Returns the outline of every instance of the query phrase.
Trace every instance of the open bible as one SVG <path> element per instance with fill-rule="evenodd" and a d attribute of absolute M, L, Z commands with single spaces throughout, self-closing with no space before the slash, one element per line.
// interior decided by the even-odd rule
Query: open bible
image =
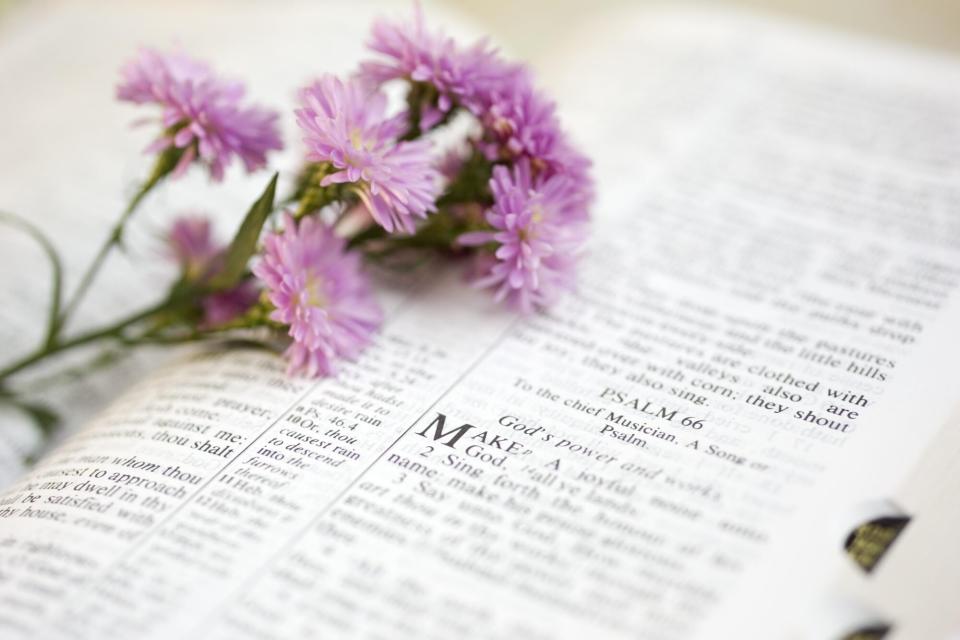
<path fill-rule="evenodd" d="M 696 10 L 630 14 L 590 26 L 543 65 L 568 127 L 594 159 L 599 194 L 593 236 L 577 289 L 548 313 L 518 318 L 452 275 L 439 281 L 415 270 L 380 283 L 386 323 L 374 346 L 332 380 L 285 377 L 280 359 L 265 351 L 229 347 L 186 350 L 169 359 L 148 352 L 87 384 L 68 383 L 58 400 L 72 409 L 68 434 L 27 469 L 17 467 L 24 431 L 10 419 L 0 514 L 0 636 L 7 638 L 744 638 L 941 637 L 960 624 L 957 609 L 896 607 L 925 578 L 896 563 L 899 554 L 923 555 L 910 538 L 930 520 L 952 462 L 936 452 L 960 450 L 949 419 L 958 406 L 960 229 L 960 66 L 953 60 L 747 16 Z M 77 9 L 64 18 L 25 24 L 0 46 L 0 75 L 12 85 L 29 72 L 63 78 L 82 110 L 96 80 L 108 95 L 117 46 L 178 35 L 250 74 L 254 90 L 286 97 L 319 66 L 348 68 L 376 5 L 354 9 L 239 7 L 202 10 L 192 25 L 118 11 L 107 25 Z M 52 210 L 89 196 L 101 209 L 117 186 L 110 167 L 138 144 L 71 129 L 71 118 L 49 113 L 50 94 L 39 89 L 5 102 L 2 130 L 30 162 L 4 161 L 0 195 L 23 209 Z M 149 293 L 148 248 L 117 267 L 116 295 L 92 305 L 122 305 Z M 57 237 L 73 237 L 80 262 L 110 207 L 81 221 L 63 210 L 42 223 Z M 191 180 L 143 210 L 153 222 L 175 207 L 202 205 L 203 184 Z M 96 67 L 79 69 L 45 49 L 62 39 L 88 44 Z M 216 196 L 224 212 L 239 211 L 259 186 L 252 179 Z M 79 193 L 44 189 L 57 165 L 82 177 Z M 5 341 L 12 352 L 31 338 L 30 320 L 10 318 Z M 83 159 L 40 155 L 53 128 Z M 7 238 L 6 273 L 30 253 Z M 947 558 L 940 585 L 957 587 L 957 561 Z M 23 300 L 38 296 L 25 285 L 4 294 Z M 924 459 L 942 475 L 922 478 Z"/>

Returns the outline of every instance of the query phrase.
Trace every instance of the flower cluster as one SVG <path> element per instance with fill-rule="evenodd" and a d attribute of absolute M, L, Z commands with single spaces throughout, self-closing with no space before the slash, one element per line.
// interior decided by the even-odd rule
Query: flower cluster
<path fill-rule="evenodd" d="M 478 116 L 490 108 L 492 96 L 506 86 L 528 75 L 522 66 L 507 63 L 483 40 L 463 49 L 455 41 L 441 32 L 430 33 L 425 26 L 421 9 L 417 5 L 412 23 L 395 23 L 381 19 L 374 22 L 369 47 L 373 52 L 381 54 L 380 58 L 360 64 L 359 77 L 375 86 L 394 80 L 406 80 L 429 99 L 418 105 L 414 116 L 416 126 L 422 131 L 429 130 L 446 118 L 458 107 L 464 107 Z"/>
<path fill-rule="evenodd" d="M 409 105 L 422 131 L 443 120 L 459 107 L 477 119 L 482 133 L 470 142 L 471 151 L 485 158 L 490 175 L 487 190 L 473 188 L 474 201 L 490 205 L 485 216 L 489 229 L 465 231 L 457 240 L 458 245 L 478 248 L 476 285 L 495 287 L 497 296 L 525 313 L 549 305 L 561 290 L 572 286 L 576 259 L 585 240 L 593 189 L 588 159 L 571 144 L 557 119 L 554 103 L 537 90 L 527 68 L 504 61 L 483 41 L 461 49 L 452 39 L 427 31 L 419 9 L 412 24 L 375 23 L 370 48 L 383 58 L 361 66 L 360 76 L 376 85 L 401 78 L 415 86 L 426 84 L 431 90 L 418 94 L 419 102 Z M 444 166 L 449 168 L 452 159 L 446 158 Z"/>
<path fill-rule="evenodd" d="M 72 337 L 63 335 L 110 252 L 122 244 L 125 230 L 141 201 L 167 176 L 176 177 L 198 164 L 218 183 L 236 159 L 250 172 L 267 167 L 269 153 L 281 149 L 277 112 L 246 103 L 244 85 L 222 79 L 209 66 L 183 54 L 144 50 L 122 68 L 116 95 L 120 101 L 159 108 L 159 133 L 149 148 L 156 163 L 66 301 L 56 281 L 46 336 L 40 349 L 0 371 L 0 381 L 56 353 L 101 339 L 123 346 L 227 338 L 284 346 L 289 372 L 322 377 L 336 372 L 340 361 L 354 358 L 371 342 L 383 319 L 370 278 L 373 270 L 420 263 L 424 251 L 467 260 L 474 284 L 523 314 L 549 307 L 571 286 L 587 234 L 593 190 L 589 160 L 570 142 L 558 119 L 554 103 L 539 91 L 528 68 L 505 60 L 484 40 L 464 46 L 442 33 L 427 28 L 419 6 L 410 22 L 376 21 L 368 44 L 371 55 L 350 77 L 322 76 L 300 90 L 294 114 L 305 148 L 302 167 L 289 193 L 277 198 L 277 174 L 247 212 L 229 244 L 216 242 L 209 219 L 192 214 L 176 220 L 166 236 L 166 253 L 180 273 L 159 303 L 104 327 Z M 403 103 L 393 104 L 386 96 L 405 96 Z"/>
<path fill-rule="evenodd" d="M 264 326 L 287 333 L 289 370 L 311 376 L 333 374 L 338 360 L 354 358 L 370 341 L 382 318 L 364 268 L 364 257 L 379 263 L 395 253 L 430 250 L 471 257 L 474 285 L 493 290 L 495 298 L 526 314 L 548 306 L 573 285 L 576 265 L 587 235 L 593 189 L 588 160 L 569 141 L 558 120 L 554 103 L 538 90 L 527 67 L 505 61 L 485 40 L 461 47 L 453 38 L 427 29 L 419 6 L 411 23 L 375 22 L 369 46 L 374 55 L 347 79 L 325 74 L 301 90 L 295 115 L 306 150 L 304 168 L 287 203 L 296 206 L 283 213 L 263 239 L 260 254 L 251 256 L 249 271 L 226 290 L 214 288 L 202 293 L 203 326 Z M 232 102 L 243 90 L 215 79 L 208 68 L 180 55 L 162 56 L 148 51 L 124 70 L 125 81 L 118 93 L 125 100 L 163 104 L 165 132 L 159 145 L 190 146 L 195 139 L 197 152 L 219 177 L 227 148 L 254 169 L 273 145 L 272 118 L 257 110 L 242 111 Z M 197 220 L 182 220 L 170 235 L 170 244 L 186 279 L 217 284 L 225 249 L 211 246 L 207 224 Z M 434 133 L 455 118 L 471 119 L 470 133 L 457 149 L 443 154 L 434 148 Z M 386 93 L 389 84 L 405 85 L 406 105 L 390 110 Z"/>

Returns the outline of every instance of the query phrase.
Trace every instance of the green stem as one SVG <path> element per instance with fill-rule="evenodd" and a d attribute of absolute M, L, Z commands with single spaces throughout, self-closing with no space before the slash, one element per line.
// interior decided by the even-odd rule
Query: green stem
<path fill-rule="evenodd" d="M 120 218 L 84 273 L 76 289 L 60 315 L 57 325 L 57 332 L 53 333 L 54 338 L 61 327 L 64 325 L 69 317 L 75 310 L 84 297 L 110 252 L 116 246 L 121 242 L 125 224 L 152 186 L 148 181 L 138 192 L 124 211 Z"/>
<path fill-rule="evenodd" d="M 109 325 L 80 334 L 68 340 L 45 346 L 0 370 L 0 385 L 10 376 L 34 365 L 50 356 L 109 337 L 121 338 L 123 330 L 132 325 L 142 321 L 166 309 L 173 303 L 169 298 L 158 304 L 138 312 Z"/>
<path fill-rule="evenodd" d="M 493 204 L 492 194 L 489 187 L 493 166 L 479 151 L 475 151 L 472 155 L 465 160 L 456 177 L 448 184 L 444 193 L 437 199 L 436 206 L 440 208 L 458 204 L 477 203 L 486 207 Z"/>
<path fill-rule="evenodd" d="M 22 395 L 27 396 L 43 392 L 69 381 L 79 379 L 94 371 L 99 370 L 117 362 L 122 358 L 127 356 L 129 352 L 124 344 L 121 347 L 113 350 L 107 349 L 90 359 L 60 371 L 56 371 L 48 375 L 32 379 L 19 390 Z"/>
<path fill-rule="evenodd" d="M 436 108 L 439 100 L 439 94 L 435 86 L 429 83 L 411 81 L 410 88 L 407 95 L 408 117 L 407 131 L 399 138 L 400 142 L 415 140 L 428 132 L 421 129 L 420 122 L 425 108 L 429 107 Z M 431 131 L 442 127 L 449 123 L 462 108 L 458 103 L 453 103 L 441 119 L 429 127 Z"/>
<path fill-rule="evenodd" d="M 84 273 L 75 291 L 59 315 L 57 322 L 47 341 L 49 345 L 55 342 L 60 331 L 81 302 L 100 270 L 111 250 L 121 244 L 126 223 L 144 198 L 161 180 L 175 169 L 186 150 L 171 146 L 159 155 L 150 175 L 125 209 L 91 263 Z M 176 132 L 176 127 L 170 131 Z"/>
<path fill-rule="evenodd" d="M 40 246 L 49 259 L 52 273 L 51 284 L 50 305 L 48 313 L 47 329 L 44 340 L 47 347 L 55 341 L 58 329 L 62 296 L 63 267 L 59 257 L 53 245 L 47 238 L 40 229 L 27 220 L 11 213 L 0 211 L 0 221 L 18 228 L 31 236 Z"/>

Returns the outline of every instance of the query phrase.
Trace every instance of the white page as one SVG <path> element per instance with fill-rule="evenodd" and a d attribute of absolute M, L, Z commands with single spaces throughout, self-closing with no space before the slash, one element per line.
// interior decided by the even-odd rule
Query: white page
<path fill-rule="evenodd" d="M 702 120 L 708 120 L 706 137 L 718 146 L 727 141 L 726 160 L 734 175 L 746 157 L 758 155 L 753 148 L 760 145 L 761 161 L 771 164 L 745 183 L 774 197 L 762 200 L 765 214 L 775 214 L 790 199 L 800 203 L 797 213 L 849 226 L 838 235 L 854 244 L 876 237 L 908 235 L 946 247 L 949 256 L 956 248 L 960 227 L 957 156 L 951 150 L 960 138 L 956 114 L 958 66 L 954 58 L 783 23 L 747 14 L 702 10 L 639 12 L 588 25 L 570 50 L 589 49 L 593 55 L 561 57 L 552 75 L 572 116 L 594 124 L 593 137 L 600 144 L 631 147 L 633 166 L 625 171 L 654 184 L 679 160 L 685 170 L 700 147 Z M 820 480 L 806 507 L 783 525 L 766 554 L 775 560 L 749 580 L 736 605 L 704 627 L 704 637 L 822 637 L 833 607 L 893 622 L 898 638 L 929 638 L 960 625 L 955 611 L 938 603 L 938 597 L 903 593 L 908 584 L 936 591 L 953 582 L 951 557 L 929 558 L 930 545 L 921 541 L 956 522 L 956 515 L 928 511 L 944 502 L 936 497 L 947 490 L 936 470 L 913 470 L 922 450 L 938 443 L 955 452 L 955 438 L 946 429 L 957 424 L 946 419 L 957 403 L 955 322 L 940 321 L 925 328 L 926 337 L 898 377 L 895 392 L 869 413 L 870 435 L 850 439 L 841 463 Z M 909 512 L 924 522 L 910 525 L 883 570 L 868 577 L 841 552 L 852 516 L 862 505 L 889 499 L 904 507 L 927 507 L 927 511 Z M 781 103 L 756 108 L 755 129 L 723 133 L 724 112 L 773 94 Z M 795 163 L 797 183 L 760 186 L 762 178 L 776 179 Z M 778 111 L 792 112 L 794 133 L 767 120 Z M 620 176 L 628 156 L 619 153 L 603 168 Z M 628 115 L 655 124 L 630 128 L 621 125 Z M 670 50 L 686 59 L 684 69 L 670 63 Z M 851 262 L 850 271 L 867 271 L 873 266 L 870 255 L 863 266 Z M 925 258 L 945 255 L 929 246 L 919 254 Z M 907 493 L 899 488 L 910 471 L 915 475 Z M 804 161 L 810 154 L 822 154 L 822 166 Z M 954 317 L 956 301 L 946 303 L 945 317 Z M 763 94 L 754 83 L 766 77 Z M 732 183 L 719 187 L 737 195 Z M 791 86 L 791 81 L 803 78 L 805 86 Z"/>
<path fill-rule="evenodd" d="M 931 417 L 953 402 L 940 375 L 915 386 L 897 378 L 923 354 L 929 372 L 954 355 L 955 344 L 924 342 L 957 320 L 955 312 L 928 307 L 950 299 L 954 285 L 923 293 L 925 307 L 864 287 L 870 279 L 916 299 L 918 289 L 897 284 L 935 262 L 940 273 L 958 269 L 949 205 L 957 167 L 941 163 L 951 139 L 917 135 L 957 102 L 943 78 L 956 71 L 914 61 L 902 87 L 875 80 L 912 108 L 876 115 L 861 95 L 871 76 L 828 41 L 813 40 L 842 82 L 829 83 L 836 103 L 817 99 L 822 66 L 795 55 L 779 29 L 723 20 L 696 24 L 664 19 L 594 45 L 564 71 L 581 84 L 576 95 L 562 93 L 571 123 L 596 159 L 600 188 L 596 235 L 578 293 L 550 314 L 518 323 L 451 276 L 411 295 L 388 293 L 392 313 L 379 344 L 337 381 L 281 383 L 274 361 L 242 352 L 202 359 L 145 382 L 90 427 L 56 451 L 3 499 L 0 607 L 9 635 L 157 637 L 199 633 L 216 637 L 652 637 L 687 638 L 725 608 L 730 594 L 762 569 L 762 557 L 781 543 L 779 531 L 813 498 L 817 481 L 843 468 L 845 448 L 873 438 L 886 400 L 909 388 Z M 861 329 L 839 326 L 851 306 L 923 325 L 913 345 Z M 797 409 L 826 419 L 827 387 L 851 391 L 869 405 L 825 428 L 792 417 Z M 769 403 L 791 405 L 781 416 L 745 402 L 769 383 L 762 371 L 792 375 L 773 382 L 804 399 Z M 890 179 L 909 193 L 921 187 L 934 204 L 925 211 L 887 211 Z M 838 368 L 798 358 L 800 342 L 842 361 Z M 432 440 L 438 413 L 447 417 L 445 442 L 469 424 L 453 448 Z M 910 225 L 876 224 L 873 216 L 911 212 Z M 355 423 L 349 450 L 333 455 L 340 431 Z M 902 118 L 924 116 L 907 139 Z M 384 410 L 378 425 L 357 417 Z M 300 454 L 288 448 L 317 433 Z M 310 430 L 303 417 L 331 424 Z"/>

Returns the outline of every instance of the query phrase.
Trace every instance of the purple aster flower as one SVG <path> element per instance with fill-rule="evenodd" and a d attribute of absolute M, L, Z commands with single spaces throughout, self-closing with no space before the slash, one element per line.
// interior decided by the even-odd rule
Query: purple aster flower
<path fill-rule="evenodd" d="M 397 143 L 396 138 L 405 130 L 403 117 L 386 118 L 386 96 L 381 92 L 367 90 L 359 79 L 345 83 L 328 74 L 301 92 L 302 107 L 296 111 L 298 122 L 305 135 L 309 160 L 330 163 L 337 171 L 324 177 L 321 186 L 339 183 L 353 183 L 353 190 L 367 207 L 376 221 L 389 232 L 399 228 L 411 233 L 414 229 L 414 217 L 423 217 L 435 209 L 434 202 L 439 192 L 439 176 L 432 164 L 430 143 L 422 140 Z"/>
<path fill-rule="evenodd" d="M 175 220 L 167 237 L 167 243 L 171 256 L 180 266 L 186 278 L 190 280 L 198 280 L 208 276 L 214 261 L 223 249 L 215 245 L 212 238 L 210 222 L 207 218 L 197 215 L 181 216 Z"/>
<path fill-rule="evenodd" d="M 543 161 L 547 168 L 547 175 L 562 175 L 567 178 L 572 192 L 570 201 L 572 210 L 581 212 L 584 220 L 588 217 L 588 213 L 595 196 L 595 189 L 590 170 L 592 163 L 587 157 L 568 142 L 566 136 L 560 136 Z"/>
<path fill-rule="evenodd" d="M 179 87 L 189 84 L 200 84 L 213 80 L 214 74 L 209 66 L 180 52 L 174 52 L 163 54 L 153 49 L 140 49 L 137 59 L 131 60 L 121 68 L 122 82 L 117 88 L 117 98 L 121 100 L 141 104 L 151 103 L 162 104 L 175 99 L 175 94 Z"/>
<path fill-rule="evenodd" d="M 184 278 L 188 281 L 201 284 L 210 280 L 222 268 L 226 247 L 214 241 L 209 219 L 198 215 L 181 216 L 175 220 L 167 237 L 167 242 L 170 255 L 180 265 Z M 202 315 L 201 328 L 208 329 L 223 325 L 241 316 L 255 304 L 258 298 L 258 291 L 251 280 L 245 280 L 232 289 L 207 294 L 200 301 Z"/>
<path fill-rule="evenodd" d="M 270 300 L 275 307 L 270 319 L 288 326 L 293 341 L 286 353 L 291 373 L 301 372 L 309 376 L 330 375 L 338 358 L 354 358 L 370 341 L 373 333 L 381 323 L 382 315 L 361 268 L 361 258 L 358 253 L 346 251 L 344 240 L 334 234 L 333 230 L 315 217 L 304 218 L 298 225 L 290 215 L 285 214 L 283 231 L 266 236 L 262 258 L 252 269 L 265 286 Z"/>
<path fill-rule="evenodd" d="M 530 160 L 535 174 L 566 173 L 583 185 L 583 192 L 589 194 L 592 189 L 587 172 L 590 163 L 567 143 L 555 111 L 555 104 L 535 88 L 532 75 L 526 66 L 506 62 L 483 40 L 463 50 L 441 32 L 432 33 L 425 28 L 422 10 L 417 6 L 412 24 L 399 24 L 380 20 L 375 22 L 369 47 L 385 59 L 361 64 L 360 77 L 376 86 L 396 78 L 430 84 L 437 90 L 436 107 L 427 107 L 421 114 L 421 130 L 427 130 L 457 105 L 465 107 L 477 117 L 484 129 L 483 139 L 477 144 L 490 160 L 512 162 L 524 157 Z"/>
<path fill-rule="evenodd" d="M 208 329 L 220 327 L 244 315 L 259 300 L 259 291 L 254 281 L 249 279 L 241 281 L 235 288 L 224 291 L 216 292 L 206 295 L 201 301 L 203 316 L 201 327 Z"/>
<path fill-rule="evenodd" d="M 594 197 L 593 183 L 589 173 L 591 162 L 569 142 L 555 113 L 555 104 L 533 88 L 529 78 L 516 77 L 507 81 L 492 96 L 490 105 L 481 118 L 484 129 L 484 137 L 478 145 L 489 159 L 509 162 L 528 161 L 535 178 L 565 175 L 569 180 L 572 201 L 576 202 L 574 209 L 585 213 Z"/>
<path fill-rule="evenodd" d="M 490 97 L 490 103 L 481 118 L 488 140 L 485 150 L 490 159 L 510 160 L 524 156 L 542 164 L 550 160 L 563 135 L 560 125 L 555 113 L 555 103 L 536 91 L 527 77 L 518 77 L 502 84 Z"/>
<path fill-rule="evenodd" d="M 465 49 L 459 48 L 453 39 L 439 31 L 432 33 L 426 29 L 421 8 L 417 4 L 413 21 L 407 24 L 390 22 L 382 19 L 375 21 L 367 47 L 383 56 L 383 60 L 363 63 L 360 69 L 361 78 L 376 85 L 400 78 L 432 85 L 438 93 L 435 105 L 425 105 L 420 115 L 420 127 L 422 131 L 428 130 L 438 122 L 455 106 L 461 105 L 476 113 L 480 111 L 486 95 L 504 78 L 521 72 L 522 67 L 505 63 L 484 39 Z"/>
<path fill-rule="evenodd" d="M 462 245 L 470 246 L 495 245 L 494 255 L 481 254 L 477 267 L 483 273 L 474 281 L 477 287 L 495 287 L 495 297 L 526 313 L 551 305 L 561 292 L 572 287 L 575 264 L 585 238 L 588 215 L 576 183 L 567 176 L 561 175 L 534 177 L 529 160 L 521 160 L 512 171 L 503 166 L 495 167 L 490 183 L 495 203 L 487 213 L 486 220 L 494 229 L 463 234 L 457 241 Z"/>
<path fill-rule="evenodd" d="M 162 107 L 161 121 L 165 131 L 147 150 L 154 153 L 173 147 L 184 150 L 172 174 L 175 177 L 183 174 L 191 163 L 198 158 L 207 165 L 214 180 L 222 180 L 225 166 L 236 156 L 249 172 L 265 166 L 267 152 L 282 149 L 277 124 L 278 113 L 257 107 L 245 107 L 240 104 L 246 91 L 241 83 L 223 81 L 215 76 L 208 66 L 180 53 L 164 54 L 147 49 L 121 69 L 122 79 L 116 90 L 118 99 L 139 104 L 156 104 Z"/>

